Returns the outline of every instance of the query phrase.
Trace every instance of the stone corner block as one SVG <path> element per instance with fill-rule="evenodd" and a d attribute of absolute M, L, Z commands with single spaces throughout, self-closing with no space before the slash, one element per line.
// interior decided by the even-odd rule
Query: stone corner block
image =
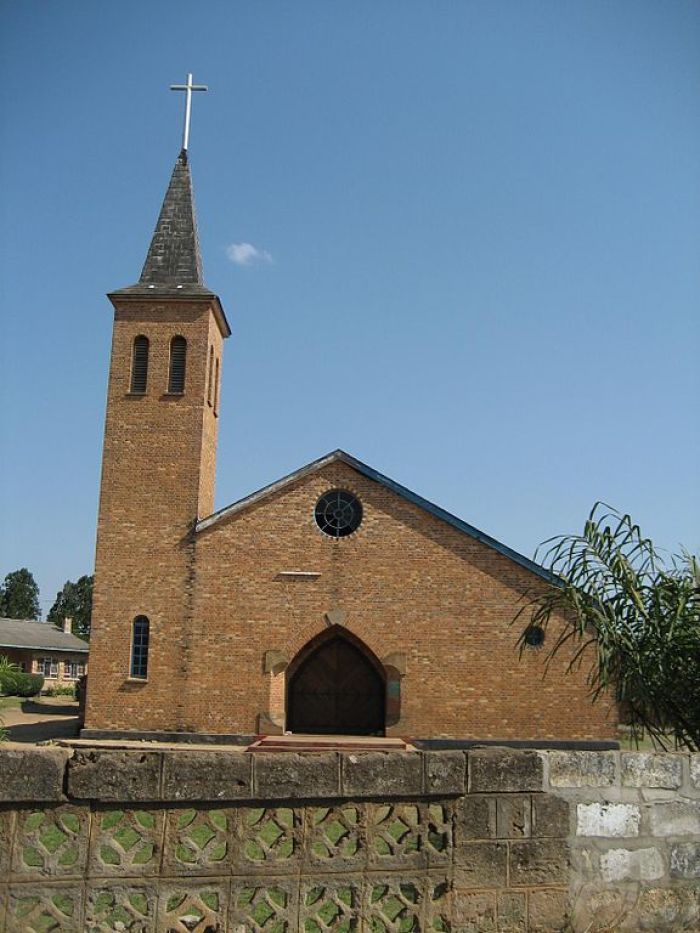
<path fill-rule="evenodd" d="M 359 797 L 382 797 L 413 796 L 420 795 L 423 790 L 422 772 L 423 768 L 423 756 L 415 752 L 364 752 L 342 754 L 342 791 L 344 795 Z"/>
<path fill-rule="evenodd" d="M 252 792 L 252 756 L 243 752 L 213 751 L 166 751 L 163 755 L 162 799 L 166 801 L 199 801 L 206 802 L 235 800 L 250 797 Z"/>
<path fill-rule="evenodd" d="M 25 749 L 0 749 L 0 802 L 48 801 L 59 801 L 64 799 L 64 779 L 67 762 L 71 754 L 70 749 L 29 747 Z"/>
<path fill-rule="evenodd" d="M 518 792 L 541 791 L 543 787 L 543 762 L 537 751 L 500 748 L 483 748 L 468 751 L 469 792 Z"/>
<path fill-rule="evenodd" d="M 407 656 L 405 652 L 392 652 L 384 657 L 382 660 L 382 664 L 386 667 L 392 667 L 403 677 L 407 671 Z"/>
<path fill-rule="evenodd" d="M 430 796 L 460 796 L 465 793 L 466 781 L 466 758 L 463 751 L 427 751 L 423 753 L 424 769 L 424 792 Z"/>
<path fill-rule="evenodd" d="M 318 798 L 339 796 L 340 787 L 340 770 L 338 754 L 334 752 L 302 753 L 257 752 L 252 755 L 253 761 L 253 796 L 260 799 Z"/>
<path fill-rule="evenodd" d="M 604 751 L 553 751 L 548 753 L 549 767 L 549 782 L 552 787 L 602 787 L 611 786 L 615 783 L 616 767 L 616 753 Z"/>
<path fill-rule="evenodd" d="M 675 789 L 681 786 L 683 778 L 682 770 L 684 755 L 637 752 L 622 752 L 621 757 L 621 780 L 623 786 L 671 789 Z"/>
<path fill-rule="evenodd" d="M 285 653 L 275 649 L 271 649 L 264 652 L 263 661 L 263 669 L 264 673 L 272 673 L 276 675 L 282 672 L 287 666 L 289 661 Z"/>
<path fill-rule="evenodd" d="M 156 801 L 160 800 L 160 784 L 162 760 L 162 752 L 133 750 L 91 749 L 78 749 L 69 763 L 68 772 L 68 792 L 71 797 L 109 802 Z"/>

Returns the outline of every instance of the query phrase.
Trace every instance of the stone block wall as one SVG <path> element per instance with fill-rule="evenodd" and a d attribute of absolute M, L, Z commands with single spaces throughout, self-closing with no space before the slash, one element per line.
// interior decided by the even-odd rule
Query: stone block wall
<path fill-rule="evenodd" d="M 627 752 L 548 752 L 543 758 L 545 765 L 545 787 L 569 808 L 572 903 L 576 930 L 700 930 L 700 755 Z"/>
<path fill-rule="evenodd" d="M 250 753 L 232 750 L 141 749 L 0 749 L 0 931 L 123 931 L 263 933 L 338 931 L 516 931 L 691 930 L 700 927 L 700 756 L 607 752 L 543 752 L 502 749 L 407 753 Z"/>

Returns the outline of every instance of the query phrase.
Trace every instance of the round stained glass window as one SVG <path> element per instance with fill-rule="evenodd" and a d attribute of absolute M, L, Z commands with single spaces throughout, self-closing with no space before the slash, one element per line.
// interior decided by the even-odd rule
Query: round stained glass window
<path fill-rule="evenodd" d="M 526 630 L 524 634 L 524 641 L 527 646 L 534 648 L 539 647 L 543 644 L 545 637 L 544 629 L 537 625 L 531 625 Z"/>
<path fill-rule="evenodd" d="M 328 536 L 338 538 L 350 535 L 358 528 L 362 520 L 362 506 L 358 499 L 347 491 L 336 489 L 328 492 L 319 499 L 315 508 L 315 520 L 321 531 Z"/>

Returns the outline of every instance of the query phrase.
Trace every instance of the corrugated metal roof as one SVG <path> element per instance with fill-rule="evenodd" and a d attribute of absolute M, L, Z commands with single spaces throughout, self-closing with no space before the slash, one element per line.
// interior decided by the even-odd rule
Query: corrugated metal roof
<path fill-rule="evenodd" d="M 0 648 L 20 648 L 41 649 L 54 651 L 77 652 L 87 653 L 89 649 L 89 644 L 74 635 L 65 633 L 50 624 L 26 620 L 0 618 Z"/>

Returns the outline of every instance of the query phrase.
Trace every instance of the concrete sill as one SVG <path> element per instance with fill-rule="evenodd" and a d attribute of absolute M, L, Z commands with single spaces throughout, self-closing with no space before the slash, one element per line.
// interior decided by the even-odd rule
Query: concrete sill
<path fill-rule="evenodd" d="M 321 573 L 316 571 L 308 571 L 293 570 L 289 571 L 279 571 L 276 576 L 276 579 L 281 580 L 308 580 L 310 581 L 318 579 L 321 575 Z"/>

